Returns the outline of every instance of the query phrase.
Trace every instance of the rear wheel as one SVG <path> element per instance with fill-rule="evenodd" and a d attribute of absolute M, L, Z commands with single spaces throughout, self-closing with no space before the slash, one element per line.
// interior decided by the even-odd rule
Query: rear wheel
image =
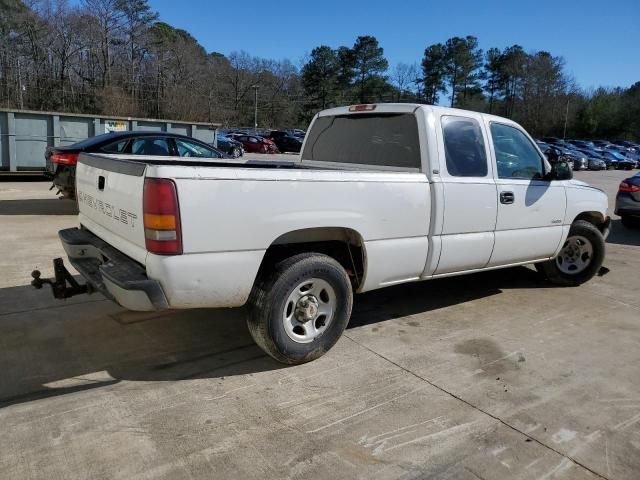
<path fill-rule="evenodd" d="M 247 325 L 254 340 L 265 352 L 278 361 L 287 364 L 300 364 L 316 359 L 328 351 L 339 339 L 347 325 L 351 312 L 353 297 L 351 285 L 347 274 L 342 266 L 331 257 L 317 253 L 307 253 L 294 256 L 280 262 L 266 276 L 263 280 L 259 280 L 253 290 L 248 303 Z"/>
<path fill-rule="evenodd" d="M 564 286 L 577 286 L 589 280 L 597 273 L 601 266 L 605 255 L 605 241 L 600 231 L 592 224 L 586 221 L 578 220 L 572 224 L 567 238 L 560 252 L 556 258 L 536 264 L 536 268 L 542 273 L 553 283 Z"/>

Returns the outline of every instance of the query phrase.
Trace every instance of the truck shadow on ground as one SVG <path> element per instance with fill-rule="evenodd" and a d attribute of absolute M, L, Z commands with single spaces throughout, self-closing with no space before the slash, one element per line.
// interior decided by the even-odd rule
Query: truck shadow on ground
<path fill-rule="evenodd" d="M 0 388 L 0 409 L 11 405 L 108 386 L 123 381 L 171 381 L 207 378 L 212 379 L 288 368 L 268 357 L 255 345 L 247 330 L 242 309 L 180 311 L 143 314 L 127 312 L 97 295 L 64 304 L 49 300 L 50 291 L 35 291 L 28 286 L 0 289 L 0 338 L 4 347 L 0 351 L 0 371 L 4 372 Z M 487 272 L 461 277 L 397 286 L 356 296 L 350 328 L 391 320 L 413 314 L 427 312 L 500 293 L 504 289 L 542 287 L 546 285 L 533 270 L 522 267 L 496 272 Z"/>
<path fill-rule="evenodd" d="M 607 241 L 608 244 L 626 245 L 633 246 L 640 246 L 640 221 L 637 227 L 630 228 L 623 225 L 620 219 L 616 219 L 611 221 L 611 231 Z"/>
<path fill-rule="evenodd" d="M 36 199 L 6 200 L 0 200 L 0 215 L 77 215 L 78 213 L 76 202 L 72 200 L 62 199 L 55 197 L 50 198 Z"/>

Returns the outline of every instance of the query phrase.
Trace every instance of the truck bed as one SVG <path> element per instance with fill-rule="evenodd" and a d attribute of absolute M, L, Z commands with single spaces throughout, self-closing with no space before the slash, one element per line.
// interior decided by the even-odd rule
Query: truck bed
<path fill-rule="evenodd" d="M 112 164 L 112 161 L 153 165 L 199 166 L 200 167 L 230 167 L 253 168 L 309 168 L 298 161 L 280 160 L 258 160 L 252 159 L 246 160 L 230 159 L 208 159 L 190 158 L 170 156 L 123 155 L 101 154 L 82 154 L 81 158 L 85 163 L 97 166 L 98 163 L 105 164 Z"/>

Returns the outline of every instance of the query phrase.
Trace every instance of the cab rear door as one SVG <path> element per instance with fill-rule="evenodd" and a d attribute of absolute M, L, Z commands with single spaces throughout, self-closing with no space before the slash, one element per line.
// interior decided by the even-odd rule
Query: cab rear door
<path fill-rule="evenodd" d="M 454 114 L 444 114 L 440 116 L 440 125 L 436 127 L 438 142 L 440 173 L 444 195 L 444 215 L 441 236 L 441 252 L 435 275 L 484 268 L 489 261 L 494 244 L 494 233 L 497 215 L 497 192 L 492 167 L 487 150 L 488 140 L 481 115 L 470 112 L 461 112 Z"/>

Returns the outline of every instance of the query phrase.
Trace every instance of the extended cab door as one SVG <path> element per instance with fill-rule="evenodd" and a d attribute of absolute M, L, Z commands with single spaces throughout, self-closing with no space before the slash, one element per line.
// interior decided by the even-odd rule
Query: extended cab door
<path fill-rule="evenodd" d="M 440 117 L 441 128 L 437 131 L 442 183 L 444 194 L 444 211 L 440 258 L 434 274 L 443 274 L 482 268 L 489 262 L 494 243 L 494 233 L 497 215 L 497 192 L 493 172 L 487 151 L 488 139 L 484 130 L 481 116 L 470 112 L 462 112 L 455 115 L 444 115 Z"/>
<path fill-rule="evenodd" d="M 545 162 L 543 157 L 527 134 L 516 125 L 494 121 L 489 121 L 487 126 L 491 136 L 491 147 L 495 165 L 495 173 L 498 196 L 498 214 L 495 232 L 495 244 L 489 266 L 497 266 L 548 258 L 555 254 L 563 234 L 563 223 L 566 207 L 566 195 L 563 183 L 545 180 Z"/>

